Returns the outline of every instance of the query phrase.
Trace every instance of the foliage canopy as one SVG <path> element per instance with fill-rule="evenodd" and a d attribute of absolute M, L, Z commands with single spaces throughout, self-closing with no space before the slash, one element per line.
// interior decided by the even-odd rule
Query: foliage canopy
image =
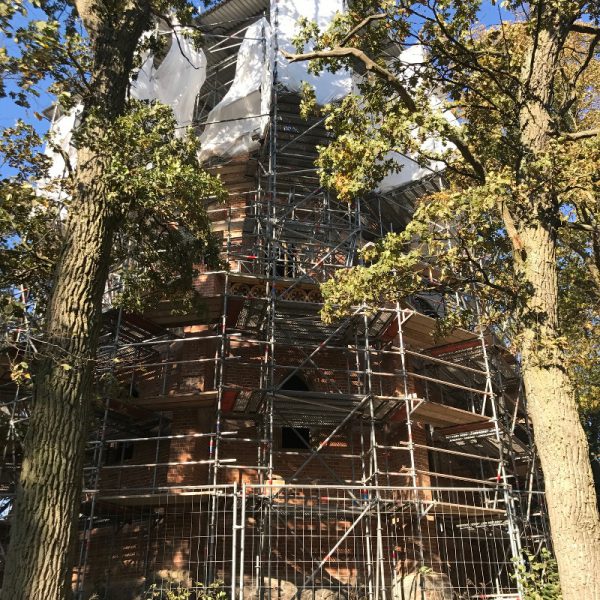
<path fill-rule="evenodd" d="M 0 95 L 8 96 L 24 107 L 46 90 L 56 96 L 55 115 L 87 107 L 71 139 L 74 148 L 86 147 L 88 163 L 96 157 L 108 157 L 103 170 L 104 197 L 115 208 L 112 218 L 119 223 L 111 252 L 111 273 L 123 291 L 119 301 L 129 309 L 140 309 L 175 292 L 192 300 L 192 280 L 197 264 L 218 264 L 218 249 L 210 229 L 204 206 L 207 198 L 224 199 L 225 191 L 220 181 L 197 167 L 198 140 L 192 133 L 176 136 L 176 124 L 170 107 L 128 99 L 121 113 L 113 116 L 106 106 L 95 105 L 94 90 L 90 88 L 90 72 L 94 61 L 90 40 L 70 2 L 2 3 L 0 22 L 7 45 L 0 54 Z M 51 131 L 42 135 L 34 125 L 20 121 L 0 133 L 0 157 L 7 173 L 0 182 L 0 190 L 3 200 L 0 210 L 0 298 L 1 321 L 7 326 L 22 317 L 25 307 L 20 289 L 26 289 L 29 303 L 36 302 L 38 315 L 43 314 L 52 283 L 53 274 L 68 227 L 69 216 L 77 212 L 76 188 L 81 164 L 74 164 Z M 196 10 L 187 2 L 154 2 L 154 16 L 170 13 L 181 23 L 191 22 Z M 63 176 L 51 178 L 52 154 L 63 157 L 66 167 Z M 149 35 L 138 48 L 159 47 L 161 38 Z M 192 37 L 199 41 L 198 31 L 189 30 Z"/>
<path fill-rule="evenodd" d="M 554 229 L 557 240 L 561 337 L 556 339 L 577 389 L 580 406 L 587 419 L 600 408 L 600 378 L 598 373 L 600 298 L 600 73 L 599 32 L 588 20 L 598 20 L 598 9 L 591 3 L 569 3 L 571 30 L 560 52 L 547 103 L 552 116 L 552 135 L 542 152 L 533 153 L 523 142 L 523 107 L 530 95 L 531 41 L 539 35 L 541 3 L 504 3 L 498 9 L 499 24 L 487 28 L 477 23 L 482 1 L 464 2 L 357 2 L 325 31 L 305 20 L 296 41 L 297 50 L 315 71 L 351 66 L 363 72 L 355 94 L 322 109 L 333 142 L 320 149 L 321 182 L 351 203 L 358 196 L 368 196 L 385 174 L 400 168 L 393 154 L 408 155 L 432 174 L 443 164 L 444 189 L 421 200 L 405 229 L 363 249 L 361 265 L 340 273 L 322 288 L 327 301 L 322 315 L 328 321 L 339 317 L 357 303 L 375 304 L 425 290 L 448 295 L 456 290 L 479 298 L 484 318 L 518 353 L 522 331 L 541 314 L 530 305 L 531 287 L 513 257 L 520 240 L 514 223 L 527 224 L 540 217 Z M 472 304 L 448 314 L 441 328 L 473 323 Z M 532 210 L 531 197 L 540 189 L 552 197 L 543 215 Z M 318 110 L 309 89 L 305 91 L 303 111 L 308 114 Z M 424 53 L 414 52 L 418 44 Z"/>

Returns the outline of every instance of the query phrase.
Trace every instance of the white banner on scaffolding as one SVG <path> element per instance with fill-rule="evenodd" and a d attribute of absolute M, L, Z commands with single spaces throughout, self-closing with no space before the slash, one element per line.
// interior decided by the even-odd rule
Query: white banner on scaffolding
<path fill-rule="evenodd" d="M 345 11 L 344 0 L 271 0 L 271 13 L 272 19 L 277 19 L 277 26 L 276 30 L 278 49 L 293 53 L 297 53 L 291 42 L 298 32 L 298 19 L 305 18 L 316 22 L 322 30 L 327 27 L 337 12 Z M 352 91 L 352 76 L 348 71 L 342 70 L 334 74 L 324 70 L 318 76 L 307 72 L 307 63 L 291 63 L 278 53 L 278 67 L 277 74 L 278 82 L 291 91 L 299 91 L 303 81 L 308 83 L 315 88 L 316 99 L 318 103 L 322 105 L 342 98 Z"/>
<path fill-rule="evenodd" d="M 170 48 L 163 60 L 155 68 L 153 54 L 146 52 L 141 66 L 131 84 L 130 91 L 132 97 L 141 100 L 158 100 L 172 108 L 178 127 L 175 134 L 183 135 L 186 127 L 192 124 L 196 98 L 206 79 L 206 58 L 202 50 L 196 50 L 191 42 L 182 36 L 180 32 L 172 32 Z M 49 179 L 64 177 L 67 168 L 63 157 L 69 155 L 71 167 L 75 168 L 77 164 L 77 152 L 71 143 L 72 134 L 77 124 L 77 120 L 83 109 L 80 103 L 74 109 L 53 119 L 50 129 L 54 145 L 61 148 L 63 153 L 56 152 L 51 145 L 47 145 L 44 150 L 45 154 L 51 158 L 52 162 L 49 173 Z M 39 181 L 38 186 L 41 192 L 52 195 L 48 190 L 46 181 Z"/>
<path fill-rule="evenodd" d="M 225 96 L 210 112 L 206 120 L 207 125 L 200 137 L 201 145 L 199 156 L 200 161 L 204 161 L 213 156 L 224 157 L 248 153 L 258 147 L 268 124 L 270 108 L 273 65 L 273 55 L 270 26 L 266 18 L 262 18 L 247 29 L 238 52 L 235 76 L 231 86 Z"/>

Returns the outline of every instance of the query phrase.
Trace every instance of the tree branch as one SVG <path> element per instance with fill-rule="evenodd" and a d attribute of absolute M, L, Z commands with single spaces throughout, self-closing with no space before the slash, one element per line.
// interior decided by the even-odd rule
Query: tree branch
<path fill-rule="evenodd" d="M 600 127 L 587 130 L 583 130 L 578 132 L 567 133 L 563 133 L 560 135 L 566 139 L 566 140 L 571 141 L 575 141 L 589 138 L 594 137 L 600 135 Z"/>
<path fill-rule="evenodd" d="M 155 10 L 151 7 L 151 12 L 154 16 L 159 18 L 163 20 L 171 30 L 171 31 L 175 37 L 180 53 L 194 70 L 198 70 L 201 68 L 193 64 L 190 59 L 184 51 L 182 47 L 178 32 L 177 31 L 178 27 L 171 20 L 168 16 Z M 195 29 L 200 29 L 196 27 L 192 27 Z M 188 28 L 187 26 L 184 28 Z"/>
<path fill-rule="evenodd" d="M 571 25 L 569 32 L 573 32 L 586 34 L 593 35 L 600 35 L 600 27 L 594 25 L 590 23 L 576 22 Z"/>
<path fill-rule="evenodd" d="M 596 50 L 596 46 L 600 43 L 600 29 L 599 31 L 590 42 L 588 48 L 586 57 L 577 73 L 574 78 L 575 82 L 576 82 L 589 65 L 593 59 L 595 55 Z"/>
<path fill-rule="evenodd" d="M 377 63 L 361 50 L 353 47 L 338 47 L 328 50 L 315 51 L 301 54 L 292 54 L 282 50 L 282 55 L 291 62 L 299 62 L 330 58 L 346 58 L 353 57 L 363 64 L 366 70 L 373 73 L 391 85 L 399 95 L 401 101 L 410 113 L 416 113 L 418 109 L 416 103 L 403 83 L 390 71 Z M 446 137 L 448 141 L 454 144 L 467 163 L 474 169 L 475 178 L 482 182 L 485 181 L 485 171 L 482 165 L 474 156 L 465 141 L 457 134 L 447 132 Z"/>
<path fill-rule="evenodd" d="M 387 14 L 374 14 L 369 16 L 364 19 L 352 29 L 350 31 L 339 43 L 339 46 L 345 46 L 350 39 L 357 33 L 366 26 L 373 21 L 382 19 L 386 18 Z"/>
<path fill-rule="evenodd" d="M 82 83 L 82 87 L 90 94 L 94 93 L 87 80 L 88 75 L 87 73 L 70 49 L 66 43 L 64 49 L 67 56 L 71 62 L 78 73 L 80 77 Z"/>
<path fill-rule="evenodd" d="M 517 224 L 505 201 L 501 201 L 500 206 L 500 210 L 505 228 L 513 247 L 514 251 L 520 253 L 523 249 L 523 244 L 517 230 Z"/>
<path fill-rule="evenodd" d="M 569 229 L 577 230 L 579 231 L 583 231 L 587 233 L 597 232 L 597 228 L 590 224 L 583 223 L 581 222 L 567 221 L 563 223 L 563 226 Z"/>
<path fill-rule="evenodd" d="M 482 267 L 481 263 L 473 257 L 464 239 L 460 237 L 454 236 L 452 237 L 457 241 L 464 252 L 467 259 L 476 272 L 480 274 L 482 278 L 481 282 L 476 279 L 473 281 L 476 283 L 482 283 L 495 290 L 514 298 L 515 294 L 514 290 L 502 285 L 493 282 L 490 278 L 488 271 Z"/>
<path fill-rule="evenodd" d="M 576 254 L 580 257 L 588 272 L 596 289 L 597 294 L 600 296 L 600 270 L 594 261 L 592 255 L 584 251 L 574 243 L 570 242 L 567 242 L 567 246 Z"/>
<path fill-rule="evenodd" d="M 49 142 L 48 144 L 53 152 L 59 154 L 62 158 L 65 164 L 65 168 L 70 178 L 73 174 L 73 168 L 71 162 L 71 158 L 67 152 L 58 144 L 53 143 Z"/>
<path fill-rule="evenodd" d="M 497 75 L 504 75 L 510 78 L 515 82 L 518 82 L 517 78 L 509 72 L 490 69 L 484 66 L 479 62 L 478 57 L 483 53 L 468 47 L 450 32 L 443 19 L 440 19 L 439 15 L 435 7 L 432 7 L 433 13 L 438 26 L 443 35 L 449 42 L 461 51 L 452 57 L 458 66 L 462 66 L 473 69 L 485 74 L 506 94 L 508 91 L 498 78 Z M 460 60 L 461 53 L 468 57 L 467 60 Z M 498 56 L 504 56 L 501 52 Z"/>
<path fill-rule="evenodd" d="M 417 112 L 417 107 L 412 97 L 402 83 L 388 70 L 377 63 L 362 51 L 353 47 L 337 47 L 329 50 L 315 51 L 302 54 L 292 54 L 282 50 L 283 56 L 291 62 L 301 62 L 320 59 L 331 58 L 344 58 L 353 57 L 362 62 L 367 71 L 372 72 L 389 83 L 398 93 L 403 103 L 411 113 Z"/>
<path fill-rule="evenodd" d="M 89 36 L 93 39 L 97 35 L 99 26 L 101 22 L 98 12 L 98 8 L 93 0 L 72 0 L 72 4 L 74 5 L 78 15 L 82 22 Z"/>

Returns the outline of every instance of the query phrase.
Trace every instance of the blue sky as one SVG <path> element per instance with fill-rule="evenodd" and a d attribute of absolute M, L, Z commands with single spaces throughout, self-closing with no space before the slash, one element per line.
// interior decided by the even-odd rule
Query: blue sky
<path fill-rule="evenodd" d="M 39 98 L 34 96 L 30 97 L 31 108 L 26 108 L 16 105 L 10 97 L 0 99 L 0 129 L 14 125 L 18 119 L 22 120 L 33 125 L 40 134 L 44 133 L 48 130 L 49 123 L 45 118 L 42 122 L 35 117 L 35 112 L 40 113 L 52 104 L 52 96 L 46 92 L 42 91 Z M 15 44 L 7 39 L 4 35 L 0 33 L 0 45 L 7 48 L 10 53 Z M 31 9 L 31 18 L 43 19 L 44 14 L 41 10 Z M 10 174 L 10 169 L 0 164 L 0 177 L 4 177 Z M 18 17 L 15 20 L 15 26 L 25 25 L 28 20 Z M 14 90 L 16 86 L 10 80 L 6 82 L 6 91 Z"/>
<path fill-rule="evenodd" d="M 16 120 L 20 118 L 31 123 L 37 122 L 33 112 L 40 112 L 46 108 L 51 104 L 52 100 L 51 96 L 43 93 L 41 98 L 31 97 L 31 109 L 25 109 L 17 105 L 9 98 L 0 99 L 0 127 L 5 127 L 13 125 Z M 10 53 L 15 47 L 13 42 L 0 33 L 0 45 L 7 48 Z M 41 11 L 30 7 L 30 18 L 43 19 L 45 14 Z M 15 27 L 27 25 L 27 19 L 17 16 L 15 19 Z M 10 82 L 8 82 L 7 89 L 11 88 Z"/>

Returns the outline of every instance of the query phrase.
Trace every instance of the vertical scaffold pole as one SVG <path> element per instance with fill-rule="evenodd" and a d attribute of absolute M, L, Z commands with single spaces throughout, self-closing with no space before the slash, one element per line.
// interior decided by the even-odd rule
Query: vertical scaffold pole
<path fill-rule="evenodd" d="M 407 364 L 403 331 L 403 326 L 405 319 L 404 313 L 400 307 L 399 302 L 396 302 L 396 316 L 398 324 L 398 344 L 401 363 L 401 375 L 403 379 L 403 385 L 409 453 L 413 496 L 416 512 L 416 528 L 419 559 L 419 567 L 426 567 L 424 547 L 424 541 L 422 527 L 422 518 L 424 515 L 423 503 L 419 490 L 413 433 L 413 428 L 412 415 L 414 398 L 411 398 L 408 377 L 408 368 Z M 421 586 L 421 591 L 423 594 L 423 578 L 420 578 Z"/>
<path fill-rule="evenodd" d="M 260 473 L 266 473 L 266 479 L 261 477 L 262 488 L 259 524 L 259 542 L 256 548 L 255 564 L 256 568 L 256 582 L 259 600 L 265 599 L 265 590 L 263 556 L 266 560 L 267 598 L 271 599 L 272 588 L 271 583 L 271 528 L 273 493 L 273 440 L 274 434 L 273 411 L 275 380 L 275 311 L 276 293 L 275 282 L 277 265 L 274 223 L 276 214 L 277 178 L 277 94 L 276 86 L 278 75 L 278 6 L 276 0 L 272 5 L 271 19 L 273 52 L 273 62 L 272 83 L 270 91 L 271 101 L 268 148 L 268 177 L 265 233 L 266 279 L 265 292 L 267 297 L 266 336 L 264 363 L 265 372 L 264 385 L 266 392 L 262 410 L 263 428 L 261 459 L 260 466 L 266 468 L 260 469 Z M 269 54 L 265 50 L 265 57 Z"/>
<path fill-rule="evenodd" d="M 16 427 L 17 423 L 23 419 L 17 419 L 17 413 L 18 405 L 23 402 L 22 391 L 21 386 L 17 384 L 14 395 L 12 397 L 11 405 L 5 442 L 2 454 L 2 459 L 0 463 L 0 478 L 4 472 L 7 465 L 6 461 L 10 443 L 11 449 L 11 472 L 9 475 L 16 489 L 18 482 L 17 453 L 16 445 L 19 441 L 19 436 Z M 24 346 L 23 358 L 26 359 L 29 355 L 29 321 L 26 308 L 24 312 L 22 327 L 18 327 L 15 339 L 17 348 L 21 347 L 24 337 L 25 348 Z M 27 296 L 25 288 L 21 284 L 19 293 L 23 305 L 27 308 Z"/>
<path fill-rule="evenodd" d="M 379 485 L 379 468 L 377 452 L 376 417 L 375 418 L 374 398 L 372 381 L 371 348 L 369 329 L 369 321 L 365 306 L 363 313 L 363 319 L 365 331 L 364 336 L 364 364 L 366 384 L 366 393 L 369 397 L 370 443 L 370 462 L 371 470 L 369 484 L 376 487 L 374 496 L 376 511 L 376 557 L 375 561 L 376 567 L 374 596 L 376 600 L 382 599 L 386 600 L 385 573 L 385 562 L 383 548 L 383 530 L 381 514 L 381 499 Z"/>
<path fill-rule="evenodd" d="M 235 600 L 237 587 L 236 583 L 237 569 L 238 537 L 239 524 L 238 526 L 238 510 L 237 506 L 238 498 L 238 485 L 236 480 L 233 485 L 232 500 L 232 528 L 231 533 L 232 537 L 231 550 L 231 583 L 230 587 L 231 591 L 231 600 Z"/>
<path fill-rule="evenodd" d="M 246 488 L 247 490 L 246 483 L 242 483 L 241 488 L 241 512 L 239 529 L 240 527 L 240 540 L 239 563 L 239 600 L 244 600 L 244 585 L 245 583 L 244 578 L 245 556 L 245 537 L 246 531 L 245 527 L 246 521 L 246 494 L 247 496 Z"/>
<path fill-rule="evenodd" d="M 212 478 L 213 492 L 210 497 L 209 507 L 207 541 L 205 556 L 205 584 L 208 585 L 213 582 L 215 575 L 214 570 L 216 559 L 218 501 L 217 494 L 217 487 L 219 475 L 220 445 L 221 440 L 223 395 L 225 390 L 225 359 L 227 352 L 227 320 L 229 285 L 229 271 L 226 269 L 224 277 L 224 287 L 221 319 L 219 325 L 220 339 L 215 352 L 215 371 L 217 394 L 215 421 L 215 435 L 209 438 L 209 468 L 212 472 Z M 227 209 L 227 237 L 226 256 L 229 261 L 231 250 L 231 203 Z"/>
<path fill-rule="evenodd" d="M 77 571 L 76 594 L 79 599 L 83 596 L 85 580 L 85 571 L 92 539 L 92 533 L 100 482 L 100 474 L 104 453 L 104 441 L 106 437 L 106 433 L 110 406 L 110 397 L 107 396 L 105 399 L 102 423 L 97 442 L 94 451 L 94 469 L 93 488 L 91 491 L 92 496 L 90 508 L 90 513 L 85 525 L 80 550 L 79 565 Z M 114 363 L 113 359 L 116 357 L 120 336 L 120 332 L 123 313 L 121 306 L 118 310 L 112 347 L 110 355 L 111 362 L 110 369 L 114 370 Z"/>
<path fill-rule="evenodd" d="M 370 496 L 369 488 L 373 486 L 374 471 L 373 466 L 373 452 L 375 448 L 373 444 L 374 421 L 373 408 L 373 400 L 371 390 L 370 358 L 368 350 L 368 321 L 365 306 L 362 306 L 360 312 L 363 316 L 363 323 L 365 330 L 362 341 L 362 348 L 359 342 L 358 333 L 355 334 L 355 344 L 357 355 L 357 369 L 359 373 L 362 371 L 362 394 L 369 398 L 370 411 L 368 449 L 365 448 L 363 428 L 361 423 L 361 448 L 363 467 L 363 483 L 365 487 L 361 495 L 365 504 L 373 502 Z M 369 516 L 365 520 L 365 552 L 367 576 L 367 585 L 369 600 L 378 600 L 378 592 L 374 579 L 373 567 L 374 563 L 371 542 L 372 536 Z M 355 214 L 358 242 L 361 247 L 363 242 L 361 224 L 361 200 L 359 196 L 356 201 Z M 359 358 L 362 352 L 362 369 Z M 376 579 L 380 573 L 377 565 Z"/>
<path fill-rule="evenodd" d="M 504 437 L 501 433 L 497 408 L 484 329 L 482 323 L 482 313 L 479 299 L 475 295 L 475 303 L 476 315 L 485 374 L 486 383 L 485 390 L 485 400 L 489 401 L 492 412 L 492 420 L 494 424 L 494 434 L 499 451 L 499 459 L 496 477 L 497 485 L 501 485 L 507 520 L 507 528 L 514 565 L 517 587 L 520 595 L 523 595 L 522 583 L 518 574 L 518 565 L 522 560 L 519 530 L 516 521 L 512 491 L 507 479 L 505 464 L 506 454 Z"/>

